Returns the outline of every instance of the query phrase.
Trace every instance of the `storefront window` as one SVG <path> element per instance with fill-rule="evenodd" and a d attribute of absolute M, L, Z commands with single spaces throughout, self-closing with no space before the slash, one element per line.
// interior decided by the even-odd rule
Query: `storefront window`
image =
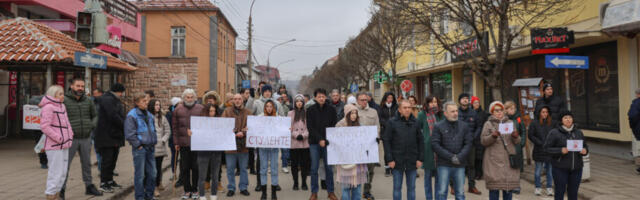
<path fill-rule="evenodd" d="M 451 80 L 452 76 L 450 71 L 446 71 L 448 72 L 433 73 L 430 78 L 432 95 L 436 96 L 444 102 L 453 100 L 452 99 L 452 84 Z"/>
<path fill-rule="evenodd" d="M 472 87 L 473 83 L 473 73 L 471 69 L 467 68 L 466 67 L 463 71 L 463 92 L 468 94 L 473 95 L 473 91 Z"/>
<path fill-rule="evenodd" d="M 19 100 L 21 104 L 26 104 L 30 98 L 34 96 L 42 95 L 46 92 L 45 83 L 45 77 L 43 72 L 20 72 L 19 83 L 20 87 L 19 94 Z"/>

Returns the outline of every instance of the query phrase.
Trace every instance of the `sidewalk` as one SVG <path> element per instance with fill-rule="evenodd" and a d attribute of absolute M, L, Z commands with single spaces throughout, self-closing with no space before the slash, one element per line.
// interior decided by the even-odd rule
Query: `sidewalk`
<path fill-rule="evenodd" d="M 579 195 L 581 199 L 594 200 L 607 200 L 614 199 L 618 200 L 629 199 L 637 199 L 640 195 L 640 175 L 638 175 L 634 172 L 636 168 L 632 161 L 624 160 L 593 153 L 590 154 L 591 166 L 591 177 L 588 182 L 581 183 L 579 191 Z M 522 174 L 522 178 L 532 183 L 534 182 L 534 166 L 532 162 L 532 165 L 525 165 L 524 173 Z M 544 182 L 545 178 L 542 179 Z"/>
<path fill-rule="evenodd" d="M 39 159 L 33 150 L 35 142 L 29 139 L 13 139 L 0 140 L 0 159 L 3 163 L 0 167 L 0 199 L 45 199 L 44 191 L 46 186 L 47 169 L 40 169 Z M 79 156 L 76 154 L 70 169 L 66 192 L 66 199 L 89 199 L 96 200 L 121 199 L 133 190 L 133 178 L 134 171 L 131 151 L 131 147 L 127 144 L 126 146 L 121 148 L 116 168 L 119 175 L 114 177 L 115 181 L 124 187 L 114 192 L 116 193 L 105 193 L 104 196 L 96 197 L 84 195 L 85 187 L 82 180 Z M 92 165 L 92 181 L 98 188 L 100 180 L 97 166 Z M 95 155 L 92 148 L 92 164 L 96 162 Z M 170 162 L 168 158 L 165 158 L 166 168 Z"/>

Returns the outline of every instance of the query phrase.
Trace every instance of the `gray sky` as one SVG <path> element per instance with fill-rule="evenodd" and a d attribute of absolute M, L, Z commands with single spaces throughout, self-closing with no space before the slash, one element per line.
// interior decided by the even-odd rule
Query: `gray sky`
<path fill-rule="evenodd" d="M 295 38 L 297 41 L 276 48 L 271 52 L 270 63 L 275 67 L 280 63 L 293 59 L 294 61 L 281 64 L 279 68 L 283 80 L 297 80 L 303 75 L 310 74 L 314 67 L 322 65 L 327 59 L 337 55 L 338 48 L 343 47 L 348 38 L 355 36 L 365 27 L 370 16 L 369 11 L 371 0 L 256 0 L 253 10 L 254 37 L 253 44 L 253 50 L 259 64 L 266 65 L 268 50 L 276 44 Z M 210 0 L 220 8 L 239 34 L 236 45 L 236 49 L 246 49 L 247 39 L 247 25 L 251 0 Z"/>

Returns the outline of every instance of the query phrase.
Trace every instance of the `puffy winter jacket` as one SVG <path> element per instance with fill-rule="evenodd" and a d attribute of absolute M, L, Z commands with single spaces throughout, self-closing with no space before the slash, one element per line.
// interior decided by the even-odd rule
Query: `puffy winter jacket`
<path fill-rule="evenodd" d="M 145 110 L 144 111 L 137 108 L 133 108 L 127 115 L 125 122 L 125 136 L 126 140 L 130 143 L 133 148 L 137 148 L 143 145 L 151 145 L 155 146 L 157 142 L 157 136 L 156 136 L 154 119 L 153 115 L 149 112 Z"/>
<path fill-rule="evenodd" d="M 191 116 L 200 116 L 201 112 L 204 107 L 199 104 L 195 104 L 191 107 L 188 107 L 181 103 L 175 109 L 172 115 L 172 131 L 174 140 L 174 144 L 183 147 L 189 147 L 190 145 L 191 138 L 188 134 L 188 129 L 190 129 L 190 122 Z"/>
<path fill-rule="evenodd" d="M 388 121 L 383 135 L 384 157 L 386 163 L 395 162 L 395 169 L 408 170 L 413 170 L 417 169 L 416 162 L 419 161 L 424 162 L 424 143 L 422 132 L 422 124 L 416 120 L 415 116 L 411 115 L 408 119 L 400 116 L 395 117 Z"/>
<path fill-rule="evenodd" d="M 163 115 L 159 117 L 154 115 L 154 118 L 156 134 L 157 142 L 155 148 L 155 157 L 167 156 L 167 145 L 169 140 L 171 136 L 171 129 L 169 120 Z"/>
<path fill-rule="evenodd" d="M 473 144 L 473 133 L 469 131 L 468 124 L 459 120 L 452 122 L 445 119 L 437 123 L 433 131 L 431 141 L 433 150 L 437 156 L 437 160 L 436 162 L 437 166 L 464 167 L 467 165 L 467 157 Z M 460 165 L 454 165 L 451 161 L 455 154 L 460 162 Z"/>
<path fill-rule="evenodd" d="M 40 126 L 42 131 L 46 136 L 44 150 L 56 150 L 67 149 L 71 147 L 73 139 L 73 132 L 71 126 L 67 116 L 66 108 L 64 104 L 52 97 L 48 96 L 44 96 L 38 106 L 41 108 L 41 121 Z"/>
<path fill-rule="evenodd" d="M 533 120 L 529 126 L 528 137 L 534 145 L 532 156 L 533 160 L 539 162 L 548 162 L 551 160 L 551 156 L 545 152 L 543 146 L 546 139 L 550 133 L 553 128 L 552 124 L 547 125 L 545 121 L 541 125 L 538 119 Z"/>
<path fill-rule="evenodd" d="M 98 116 L 93 101 L 89 98 L 83 95 L 78 99 L 72 94 L 69 93 L 65 95 L 65 99 L 64 103 L 67 109 L 67 114 L 72 128 L 74 133 L 74 138 L 82 139 L 90 137 L 93 130 L 97 124 Z"/>
<path fill-rule="evenodd" d="M 583 140 L 583 148 L 588 150 L 588 146 L 586 142 L 583 134 L 581 130 L 577 129 L 575 125 L 573 129 L 570 131 L 565 130 L 561 125 L 558 125 L 557 128 L 553 129 L 549 134 L 546 139 L 543 147 L 547 153 L 551 155 L 551 163 L 554 168 L 568 169 L 572 170 L 582 168 L 583 166 L 583 162 L 582 155 L 578 152 L 568 152 L 568 154 L 562 155 L 562 148 L 567 146 L 567 140 Z"/>

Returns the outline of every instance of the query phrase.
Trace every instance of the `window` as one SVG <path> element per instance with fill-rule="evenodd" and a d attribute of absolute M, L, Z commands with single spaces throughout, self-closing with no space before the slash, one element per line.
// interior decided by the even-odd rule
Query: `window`
<path fill-rule="evenodd" d="M 172 27 L 171 30 L 171 39 L 172 37 L 171 44 L 171 56 L 176 57 L 185 57 L 185 27 Z"/>
<path fill-rule="evenodd" d="M 473 95 L 473 91 L 472 87 L 473 83 L 473 73 L 471 69 L 470 68 L 467 68 L 463 69 L 463 92 L 469 94 L 469 95 Z"/>
<path fill-rule="evenodd" d="M 452 86 L 451 81 L 452 76 L 450 71 L 446 71 L 446 72 L 435 73 L 431 74 L 430 81 L 431 79 L 432 95 L 433 95 L 439 98 L 443 102 L 451 101 L 452 99 Z"/>

